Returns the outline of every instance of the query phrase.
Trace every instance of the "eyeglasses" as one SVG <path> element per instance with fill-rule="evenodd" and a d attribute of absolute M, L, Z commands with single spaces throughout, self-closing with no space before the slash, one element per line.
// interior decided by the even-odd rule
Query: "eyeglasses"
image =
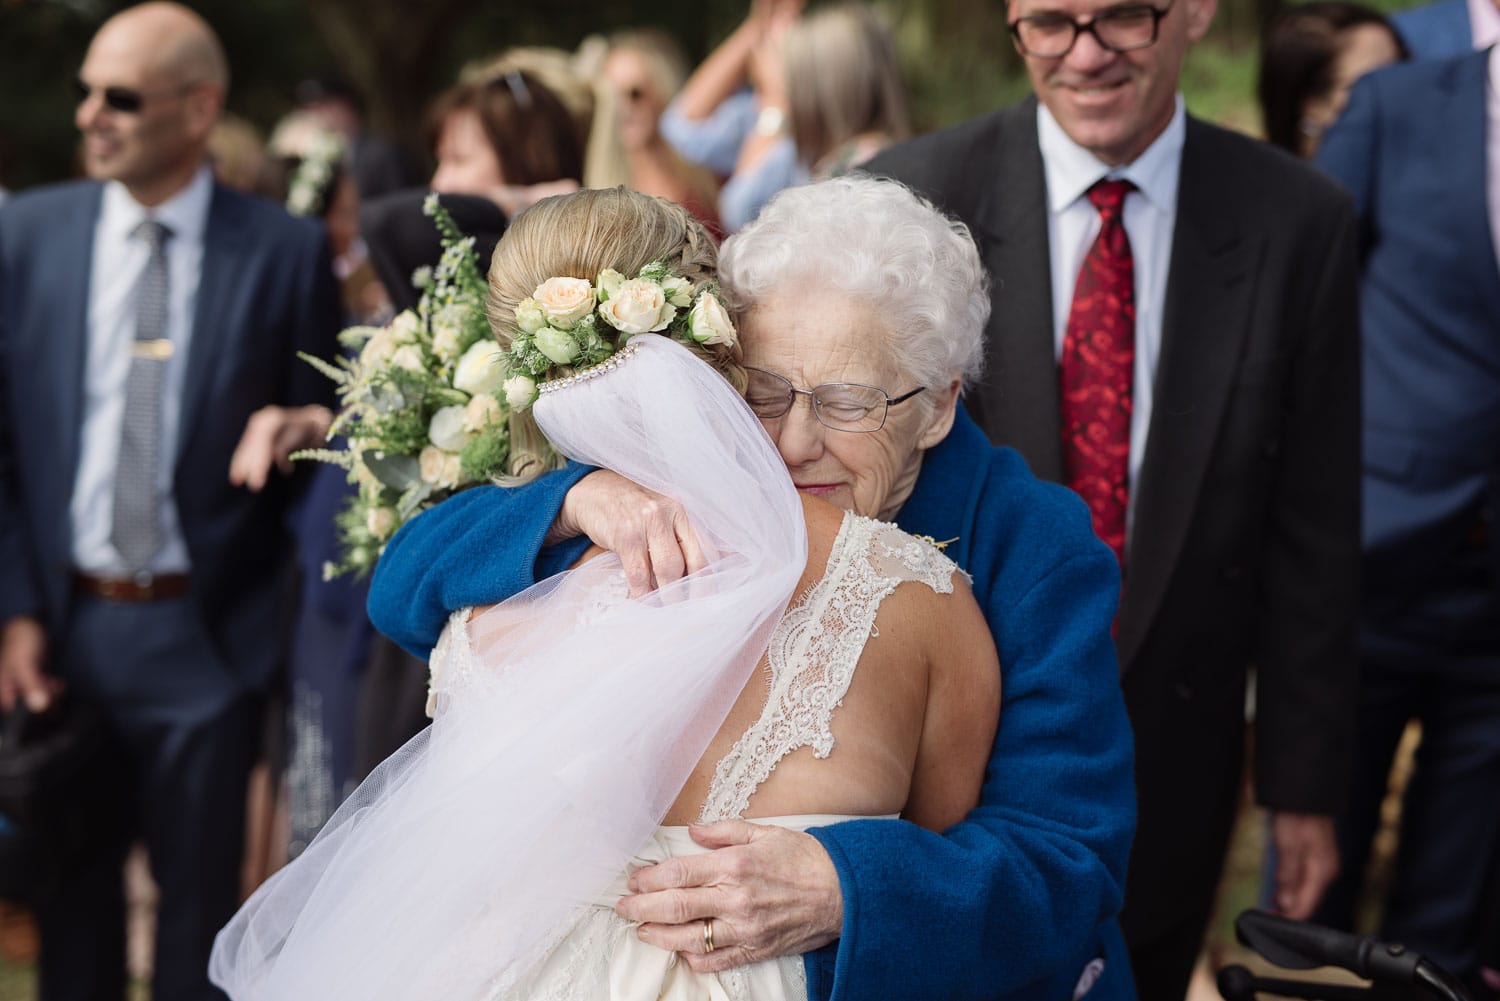
<path fill-rule="evenodd" d="M 148 94 L 131 88 L 120 86 L 107 86 L 102 89 L 102 99 L 106 107 L 113 111 L 126 114 L 139 113 L 148 98 Z M 79 103 L 86 102 L 96 89 L 81 79 L 74 81 Z M 182 96 L 198 86 L 197 84 L 186 84 L 179 87 L 157 92 L 153 96 Z"/>
<path fill-rule="evenodd" d="M 836 383 L 819 385 L 809 390 L 796 388 L 789 380 L 770 372 L 753 367 L 747 369 L 749 380 L 746 396 L 747 401 L 758 418 L 770 420 L 782 417 L 791 409 L 798 394 L 810 397 L 815 418 L 823 426 L 833 430 L 855 433 L 869 433 L 882 429 L 889 408 L 913 398 L 927 387 L 919 387 L 895 398 L 890 398 L 882 388 L 862 384 Z"/>
<path fill-rule="evenodd" d="M 1020 17 L 1008 25 L 1020 54 L 1040 58 L 1062 58 L 1070 52 L 1081 32 L 1089 32 L 1102 49 L 1114 52 L 1125 52 L 1150 47 L 1157 41 L 1159 24 L 1171 9 L 1171 5 L 1160 9 L 1144 4 L 1108 9 L 1084 22 L 1060 13 L 1044 13 Z"/>

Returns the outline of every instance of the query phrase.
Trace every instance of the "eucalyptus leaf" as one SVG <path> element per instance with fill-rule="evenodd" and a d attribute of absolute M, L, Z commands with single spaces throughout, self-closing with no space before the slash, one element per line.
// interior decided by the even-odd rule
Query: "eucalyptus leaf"
<path fill-rule="evenodd" d="M 426 486 L 420 476 L 418 460 L 414 456 L 383 454 L 378 454 L 373 451 L 366 451 L 361 455 L 361 460 L 369 471 L 384 485 L 404 494 L 417 486 Z"/>

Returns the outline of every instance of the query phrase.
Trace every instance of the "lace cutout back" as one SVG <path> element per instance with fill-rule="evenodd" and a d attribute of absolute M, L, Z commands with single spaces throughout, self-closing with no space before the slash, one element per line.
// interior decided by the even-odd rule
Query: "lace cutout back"
<path fill-rule="evenodd" d="M 811 746 L 817 758 L 825 758 L 833 751 L 832 714 L 846 695 L 867 640 L 877 635 L 874 622 L 881 603 L 904 581 L 917 581 L 942 594 L 951 593 L 955 564 L 928 544 L 904 533 L 892 525 L 846 513 L 828 559 L 825 574 L 787 611 L 774 634 L 768 652 L 770 683 L 767 701 L 761 714 L 718 764 L 699 820 L 704 823 L 742 816 L 755 792 L 785 756 L 804 746 Z"/>

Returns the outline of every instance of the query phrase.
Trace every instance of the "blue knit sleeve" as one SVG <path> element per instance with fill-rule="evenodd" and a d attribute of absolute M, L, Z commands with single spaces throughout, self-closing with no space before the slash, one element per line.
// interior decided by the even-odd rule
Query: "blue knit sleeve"
<path fill-rule="evenodd" d="M 572 463 L 521 487 L 483 486 L 464 491 L 412 519 L 391 538 L 376 568 L 368 600 L 368 612 L 375 627 L 413 655 L 426 658 L 453 610 L 501 601 L 570 566 L 590 544 L 584 537 L 544 548 L 543 540 L 561 508 L 565 494 L 593 468 Z"/>
<path fill-rule="evenodd" d="M 976 590 L 995 637 L 1004 676 L 1000 725 L 978 806 L 961 822 L 940 835 L 903 822 L 854 821 L 814 830 L 838 871 L 844 903 L 842 938 L 807 957 L 809 996 L 827 1001 L 891 995 L 912 1001 L 1049 996 L 1039 983 L 1072 983 L 1121 906 L 1126 863 L 1135 820 L 1132 738 L 1120 689 L 1111 632 L 1120 586 L 1116 561 L 1091 534 L 1081 502 L 1026 477 L 1033 486 L 1020 508 L 980 510 L 979 520 L 997 540 L 969 556 Z"/>

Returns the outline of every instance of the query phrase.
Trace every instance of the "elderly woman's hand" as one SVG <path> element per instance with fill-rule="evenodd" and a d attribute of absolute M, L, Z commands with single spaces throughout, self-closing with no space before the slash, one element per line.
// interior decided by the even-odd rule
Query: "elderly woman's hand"
<path fill-rule="evenodd" d="M 636 872 L 628 881 L 633 894 L 622 898 L 614 908 L 621 917 L 641 923 L 637 933 L 643 942 L 676 952 L 696 972 L 715 972 L 778 956 L 803 954 L 838 939 L 844 915 L 838 875 L 826 851 L 813 836 L 783 828 L 733 820 L 690 830 L 695 842 L 713 850 L 706 854 L 677 857 Z M 706 952 L 705 923 L 711 920 L 712 952 Z"/>
<path fill-rule="evenodd" d="M 583 535 L 621 559 L 632 599 L 707 566 L 702 548 L 682 506 L 672 498 L 650 491 L 608 470 L 599 470 L 584 477 L 568 491 L 557 519 L 546 538 L 549 543 Z"/>

